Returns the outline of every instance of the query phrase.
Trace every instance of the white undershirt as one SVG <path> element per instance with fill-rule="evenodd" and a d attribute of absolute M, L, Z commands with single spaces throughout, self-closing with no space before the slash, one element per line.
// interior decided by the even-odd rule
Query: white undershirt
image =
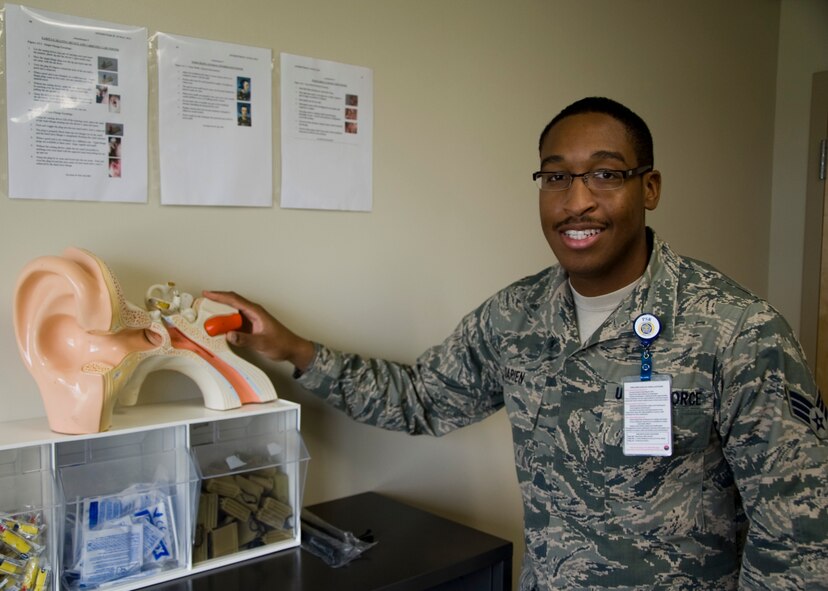
<path fill-rule="evenodd" d="M 580 340 L 583 345 L 604 322 L 626 296 L 630 294 L 641 281 L 641 276 L 636 281 L 614 292 L 594 297 L 588 297 L 580 294 L 570 285 L 575 304 Z"/>

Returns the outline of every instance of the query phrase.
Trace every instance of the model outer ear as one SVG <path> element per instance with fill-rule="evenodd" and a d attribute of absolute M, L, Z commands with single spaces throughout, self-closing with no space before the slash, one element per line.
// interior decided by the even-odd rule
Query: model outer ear
<path fill-rule="evenodd" d="M 61 257 L 47 256 L 33 260 L 22 270 L 16 286 L 14 304 L 14 324 L 18 347 L 25 365 L 33 376 L 40 390 L 50 427 L 54 431 L 73 434 L 99 432 L 109 428 L 119 382 L 123 381 L 124 373 L 112 370 L 125 363 L 124 369 L 138 361 L 134 357 L 157 347 L 145 330 L 152 323 L 148 313 L 127 303 L 123 298 L 120 286 L 102 261 L 90 253 L 70 247 Z"/>

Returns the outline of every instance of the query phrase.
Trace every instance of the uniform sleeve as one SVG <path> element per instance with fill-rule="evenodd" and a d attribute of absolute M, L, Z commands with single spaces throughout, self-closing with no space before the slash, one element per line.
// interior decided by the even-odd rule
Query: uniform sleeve
<path fill-rule="evenodd" d="M 783 318 L 764 304 L 758 303 L 746 309 L 735 329 L 734 337 L 722 356 L 720 382 L 722 389 L 719 428 L 725 456 L 731 468 L 742 499 L 748 523 L 740 580 L 740 589 L 828 589 L 828 451 L 826 411 L 798 343 Z"/>
<path fill-rule="evenodd" d="M 483 419 L 503 406 L 502 387 L 498 378 L 496 349 L 490 326 L 490 309 L 493 304 L 489 301 L 463 319 L 452 334 L 440 345 L 431 348 L 421 355 L 413 366 L 340 352 L 318 344 L 315 358 L 309 369 L 297 379 L 301 385 L 356 420 L 391 430 L 406 431 L 412 434 L 442 435 L 461 427 Z"/>

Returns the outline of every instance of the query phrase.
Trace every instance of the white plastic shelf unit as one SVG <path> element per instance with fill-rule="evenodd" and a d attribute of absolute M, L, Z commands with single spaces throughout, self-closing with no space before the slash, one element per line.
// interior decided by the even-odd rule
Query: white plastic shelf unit
<path fill-rule="evenodd" d="M 204 409 L 201 399 L 116 409 L 112 431 L 73 437 L 50 432 L 45 418 L 0 423 L 0 515 L 40 524 L 40 565 L 48 564 L 52 570 L 50 591 L 103 588 L 109 590 L 128 591 L 300 545 L 300 513 L 309 456 L 300 435 L 300 405 L 283 400 L 226 411 Z"/>

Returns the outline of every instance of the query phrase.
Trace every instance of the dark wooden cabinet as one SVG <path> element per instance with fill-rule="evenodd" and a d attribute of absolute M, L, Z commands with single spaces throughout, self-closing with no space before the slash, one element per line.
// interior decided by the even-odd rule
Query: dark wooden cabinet
<path fill-rule="evenodd" d="M 263 589 L 285 591 L 510 591 L 512 572 L 512 543 L 399 502 L 377 493 L 365 493 L 308 507 L 316 515 L 339 528 L 359 535 L 370 529 L 377 543 L 359 558 L 340 568 L 331 568 L 315 556 L 298 547 L 152 587 L 152 591 L 250 591 Z"/>

